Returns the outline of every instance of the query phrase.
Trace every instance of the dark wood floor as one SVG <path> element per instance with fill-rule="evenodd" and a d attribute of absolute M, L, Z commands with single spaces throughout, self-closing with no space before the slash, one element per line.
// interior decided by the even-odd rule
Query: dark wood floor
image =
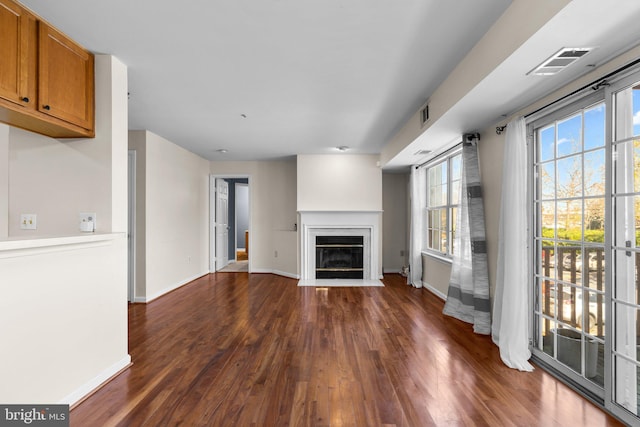
<path fill-rule="evenodd" d="M 442 315 L 443 302 L 427 291 L 408 287 L 401 276 L 389 275 L 384 278 L 385 287 L 323 288 L 297 287 L 297 281 L 268 274 L 220 273 L 204 277 L 146 305 L 136 304 L 129 307 L 130 353 L 135 364 L 71 411 L 71 426 L 286 426 L 613 426 L 622 425 L 539 368 L 532 373 L 520 373 L 504 366 L 489 337 L 472 334 L 470 326 Z"/>

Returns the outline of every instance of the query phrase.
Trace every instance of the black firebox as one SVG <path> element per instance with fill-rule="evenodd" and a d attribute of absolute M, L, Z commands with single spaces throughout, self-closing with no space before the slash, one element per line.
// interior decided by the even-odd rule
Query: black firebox
<path fill-rule="evenodd" d="M 363 236 L 316 236 L 316 279 L 363 279 Z"/>

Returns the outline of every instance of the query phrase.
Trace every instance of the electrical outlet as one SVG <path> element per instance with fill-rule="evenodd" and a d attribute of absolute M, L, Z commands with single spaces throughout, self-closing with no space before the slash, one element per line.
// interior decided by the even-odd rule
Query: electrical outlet
<path fill-rule="evenodd" d="M 96 230 L 96 213 L 79 213 L 79 222 L 80 230 L 87 232 L 92 232 Z"/>
<path fill-rule="evenodd" d="M 21 214 L 20 221 L 20 228 L 24 230 L 36 230 L 37 228 L 37 215 L 35 214 Z"/>

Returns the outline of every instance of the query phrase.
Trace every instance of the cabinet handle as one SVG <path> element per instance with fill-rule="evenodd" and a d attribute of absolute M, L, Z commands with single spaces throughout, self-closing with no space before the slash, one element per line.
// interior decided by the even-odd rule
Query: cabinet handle
<path fill-rule="evenodd" d="M 23 97 L 21 100 L 26 103 L 29 103 L 30 101 L 31 100 L 27 97 Z"/>
<path fill-rule="evenodd" d="M 50 106 L 49 105 L 45 105 L 42 107 L 46 110 L 50 110 Z"/>

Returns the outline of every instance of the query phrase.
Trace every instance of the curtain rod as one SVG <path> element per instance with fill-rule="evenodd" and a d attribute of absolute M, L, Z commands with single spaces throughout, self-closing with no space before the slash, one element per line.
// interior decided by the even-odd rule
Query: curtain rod
<path fill-rule="evenodd" d="M 434 160 L 460 148 L 462 145 L 462 141 L 460 141 L 453 146 L 446 150 L 440 153 L 439 153 L 430 159 L 420 164 L 415 166 L 415 169 L 418 169 L 424 166 L 429 163 L 433 162 Z"/>
<path fill-rule="evenodd" d="M 578 93 L 590 87 L 594 91 L 603 86 L 608 86 L 609 84 L 606 79 L 640 63 L 640 58 L 633 61 L 601 77 L 596 80 L 577 89 L 572 92 L 561 97 L 529 113 L 524 116 L 525 118 L 537 113 Z M 500 135 L 507 127 L 507 123 L 503 126 L 496 126 L 496 134 Z"/>

